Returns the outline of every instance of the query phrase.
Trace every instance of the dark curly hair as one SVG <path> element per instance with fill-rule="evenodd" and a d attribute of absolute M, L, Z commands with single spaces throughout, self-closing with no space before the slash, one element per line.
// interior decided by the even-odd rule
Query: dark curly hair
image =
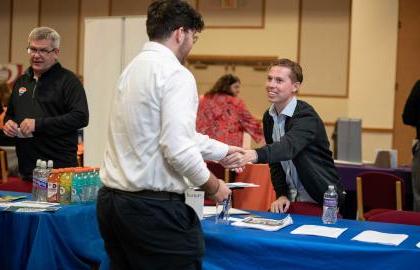
<path fill-rule="evenodd" d="M 221 93 L 229 95 L 234 96 L 234 94 L 231 90 L 231 85 L 237 82 L 240 82 L 240 80 L 237 76 L 230 74 L 226 74 L 219 78 L 214 85 L 205 95 L 213 95 L 217 93 Z"/>
<path fill-rule="evenodd" d="M 193 30 L 199 32 L 204 28 L 204 23 L 201 15 L 186 2 L 181 0 L 159 0 L 153 2 L 148 8 L 148 12 L 146 24 L 147 33 L 150 40 L 163 40 L 168 38 L 173 31 L 183 26 L 187 30 Z"/>

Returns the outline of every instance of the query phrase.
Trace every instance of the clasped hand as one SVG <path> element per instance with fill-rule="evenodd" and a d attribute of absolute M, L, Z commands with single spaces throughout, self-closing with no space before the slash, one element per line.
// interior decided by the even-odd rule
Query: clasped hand
<path fill-rule="evenodd" d="M 257 156 L 255 150 L 246 150 L 242 148 L 234 146 L 230 146 L 229 149 L 227 156 L 218 162 L 224 167 L 232 170 L 238 173 L 242 172 L 246 164 L 256 162 Z"/>
<path fill-rule="evenodd" d="M 4 134 L 10 137 L 14 137 L 18 136 L 19 130 L 20 128 L 20 131 L 24 137 L 31 136 L 32 132 L 34 132 L 35 128 L 35 119 L 31 119 L 27 118 L 20 123 L 20 126 L 15 122 L 12 120 L 8 120 L 5 124 L 3 128 Z"/>

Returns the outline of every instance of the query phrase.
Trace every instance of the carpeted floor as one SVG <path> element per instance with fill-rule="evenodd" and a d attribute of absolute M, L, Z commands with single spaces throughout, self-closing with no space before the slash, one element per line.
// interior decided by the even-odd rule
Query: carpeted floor
<path fill-rule="evenodd" d="M 21 178 L 12 176 L 10 177 L 9 177 L 7 182 L 5 183 L 0 183 L 0 190 L 7 191 L 25 192 L 29 193 L 32 192 L 32 182 L 24 181 Z"/>

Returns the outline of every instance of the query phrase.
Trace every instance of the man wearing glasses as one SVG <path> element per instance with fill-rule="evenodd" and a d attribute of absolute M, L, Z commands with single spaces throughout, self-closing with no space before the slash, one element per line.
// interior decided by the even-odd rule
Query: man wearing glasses
<path fill-rule="evenodd" d="M 32 30 L 28 38 L 27 52 L 29 56 L 30 67 L 26 71 L 15 83 L 4 122 L 4 133 L 10 137 L 16 137 L 16 149 L 19 165 L 19 172 L 24 180 L 32 181 L 32 172 L 36 164 L 36 159 L 53 160 L 55 168 L 70 167 L 77 166 L 77 130 L 87 126 L 89 116 L 86 95 L 83 87 L 76 75 L 61 66 L 58 60 L 60 40 L 60 36 L 55 30 L 48 27 L 40 27 Z"/>

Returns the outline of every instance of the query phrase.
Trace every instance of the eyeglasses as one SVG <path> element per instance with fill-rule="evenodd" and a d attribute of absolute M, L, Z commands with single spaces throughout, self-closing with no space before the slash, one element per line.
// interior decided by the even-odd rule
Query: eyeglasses
<path fill-rule="evenodd" d="M 54 48 L 50 50 L 49 50 L 45 48 L 38 49 L 33 47 L 28 47 L 27 49 L 27 53 L 31 55 L 35 55 L 37 53 L 42 56 L 45 56 L 50 53 L 56 50 L 56 48 Z"/>
<path fill-rule="evenodd" d="M 181 30 L 185 33 L 189 33 L 192 32 L 192 37 L 193 43 L 196 43 L 197 42 L 199 37 L 196 33 L 197 32 L 187 29 L 189 30 L 187 30 L 182 27 L 181 26 Z"/>
<path fill-rule="evenodd" d="M 199 36 L 198 36 L 194 34 L 192 38 L 193 38 L 193 43 L 196 43 L 198 40 Z"/>

